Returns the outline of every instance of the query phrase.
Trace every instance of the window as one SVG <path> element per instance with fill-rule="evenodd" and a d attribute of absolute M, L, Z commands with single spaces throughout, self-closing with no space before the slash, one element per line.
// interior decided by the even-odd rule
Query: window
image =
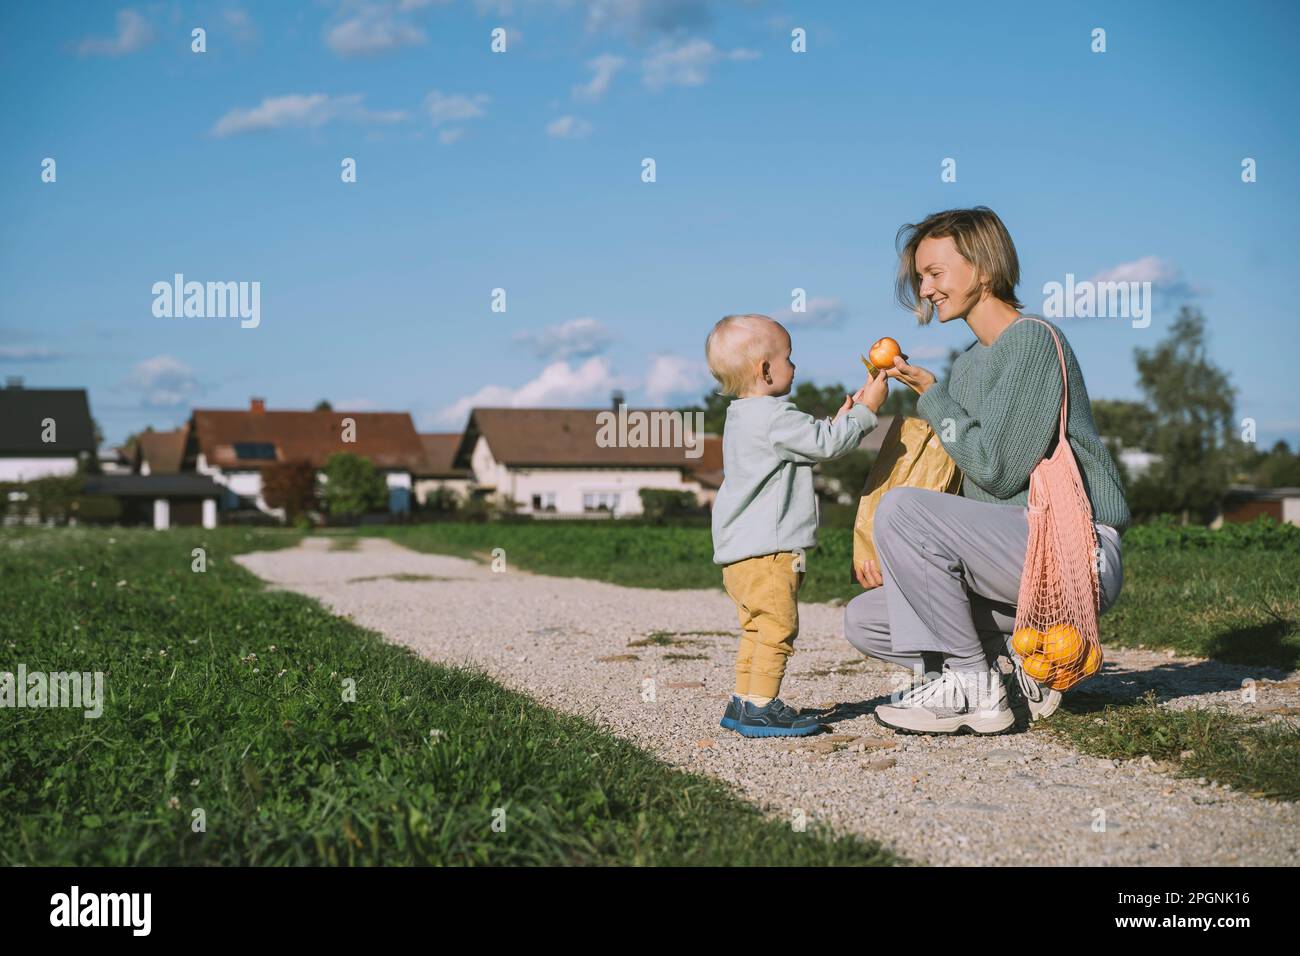
<path fill-rule="evenodd" d="M 552 512 L 556 511 L 556 492 L 544 492 L 532 494 L 532 511 L 547 511 Z"/>
<path fill-rule="evenodd" d="M 234 447 L 236 458 L 242 460 L 276 460 L 275 444 L 271 443 L 257 442 L 235 442 Z"/>
<path fill-rule="evenodd" d="M 609 492 L 583 493 L 583 512 L 617 512 L 620 498 L 619 493 Z"/>

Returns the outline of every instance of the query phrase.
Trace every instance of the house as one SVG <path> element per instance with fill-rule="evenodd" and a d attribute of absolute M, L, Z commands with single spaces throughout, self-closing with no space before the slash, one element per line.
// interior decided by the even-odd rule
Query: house
<path fill-rule="evenodd" d="M 98 461 L 93 422 L 85 389 L 71 388 L 25 388 L 21 377 L 9 377 L 0 393 L 0 482 L 26 482 L 46 477 L 75 475 L 78 470 L 95 471 Z"/>
<path fill-rule="evenodd" d="M 122 509 L 118 521 L 123 524 L 149 524 L 158 529 L 177 524 L 215 526 L 220 489 L 205 477 L 176 475 L 175 452 L 180 446 L 177 433 L 146 433 L 133 449 L 114 449 L 106 455 L 96 448 L 93 423 L 85 389 L 24 389 L 21 379 L 10 379 L 0 394 L 0 481 L 27 482 L 50 476 L 70 477 L 80 472 L 84 477 L 82 495 L 117 497 Z M 151 474 L 147 464 L 142 474 L 132 474 L 130 453 L 141 454 L 140 448 L 148 448 L 156 465 L 169 474 Z M 31 521 L 32 514 L 6 515 L 6 520 Z M 13 500 L 22 501 L 28 493 L 18 490 L 10 493 Z"/>
<path fill-rule="evenodd" d="M 138 435 L 124 450 L 131 473 L 147 476 L 153 474 L 177 474 L 181 472 L 189 429 L 189 422 L 180 428 L 168 431 L 154 431 L 151 426 Z"/>
<path fill-rule="evenodd" d="M 224 488 L 223 508 L 253 507 L 283 519 L 283 509 L 270 507 L 262 496 L 262 469 L 277 462 L 305 461 L 321 471 L 334 453 L 349 453 L 368 458 L 384 477 L 389 492 L 388 511 L 396 513 L 410 511 L 413 475 L 424 469 L 426 451 L 407 412 L 269 411 L 263 399 L 254 397 L 247 410 L 194 409 L 189 420 L 180 470 L 206 475 Z"/>
<path fill-rule="evenodd" d="M 85 479 L 84 494 L 90 496 L 110 496 L 118 499 L 122 508 L 118 523 L 126 526 L 144 524 L 161 530 L 176 526 L 200 526 L 214 529 L 218 523 L 218 504 L 224 490 L 210 478 L 202 475 L 173 473 L 167 474 L 91 475 Z"/>
<path fill-rule="evenodd" d="M 640 490 L 649 488 L 691 492 L 703 501 L 708 502 L 721 480 L 721 440 L 715 436 L 694 446 L 699 455 L 690 456 L 684 441 L 655 447 L 634 447 L 628 442 L 600 443 L 603 409 L 474 408 L 459 442 L 451 465 L 471 471 L 470 493 L 513 504 L 520 513 L 538 516 L 624 516 L 641 514 Z M 628 416 L 639 413 L 673 415 L 667 410 L 628 410 Z"/>
<path fill-rule="evenodd" d="M 1225 523 L 1247 523 L 1263 515 L 1270 516 L 1279 522 L 1300 525 L 1300 488 L 1257 488 L 1253 486 L 1235 485 L 1230 487 L 1225 496 L 1220 513 L 1210 526 L 1217 529 Z"/>
<path fill-rule="evenodd" d="M 470 468 L 453 466 L 453 460 L 462 437 L 461 433 L 419 433 L 419 438 L 424 451 L 423 461 L 419 469 L 413 473 L 413 493 L 419 505 L 425 505 L 430 494 L 437 490 L 453 492 L 461 502 L 468 498 L 471 492 L 473 473 Z"/>
<path fill-rule="evenodd" d="M 130 455 L 133 447 L 129 444 L 124 446 L 104 445 L 98 451 L 98 473 L 108 475 L 132 474 L 133 470 Z"/>

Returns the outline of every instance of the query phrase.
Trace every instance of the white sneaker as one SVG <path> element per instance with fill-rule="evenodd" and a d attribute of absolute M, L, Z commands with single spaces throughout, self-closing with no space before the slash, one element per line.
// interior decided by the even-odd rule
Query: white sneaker
<path fill-rule="evenodd" d="M 1010 729 L 1015 723 L 1001 676 L 996 670 L 957 672 L 946 669 L 940 677 L 925 684 L 906 695 L 896 704 L 878 706 L 875 713 L 878 723 L 899 731 L 922 734 L 955 734 L 968 730 L 977 734 L 1000 734 Z"/>
<path fill-rule="evenodd" d="M 1049 717 L 1057 711 L 1061 701 L 1061 692 L 1037 681 L 1025 673 L 1020 656 L 1011 648 L 1009 638 L 1006 652 L 1014 669 L 1014 676 L 1019 690 L 1027 705 L 1030 714 L 1031 722 Z"/>
<path fill-rule="evenodd" d="M 1031 719 L 1035 721 L 1049 717 L 1058 709 L 1062 697 L 1061 692 L 1040 683 L 1027 675 L 1023 669 L 1018 658 L 1013 657 L 1014 673 L 1019 689 L 1027 704 Z"/>

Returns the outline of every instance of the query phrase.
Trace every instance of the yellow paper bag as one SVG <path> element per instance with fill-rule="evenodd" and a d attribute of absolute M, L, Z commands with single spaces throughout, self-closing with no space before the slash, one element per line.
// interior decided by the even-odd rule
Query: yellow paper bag
<path fill-rule="evenodd" d="M 962 473 L 942 446 L 933 428 L 924 418 L 894 416 L 861 494 L 854 526 L 853 559 L 854 567 L 861 567 L 863 561 L 877 559 L 872 534 L 876 507 L 884 493 L 895 487 L 914 487 L 956 494 L 960 489 Z"/>

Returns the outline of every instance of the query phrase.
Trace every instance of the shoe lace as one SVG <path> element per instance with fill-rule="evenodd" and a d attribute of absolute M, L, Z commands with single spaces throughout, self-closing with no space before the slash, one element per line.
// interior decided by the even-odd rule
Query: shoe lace
<path fill-rule="evenodd" d="M 1026 700 L 1038 703 L 1045 697 L 1042 685 L 1032 678 L 1024 670 L 1017 661 L 1015 671 L 1019 688 Z"/>
<path fill-rule="evenodd" d="M 944 671 L 940 676 L 932 679 L 904 694 L 900 700 L 898 706 L 920 706 L 944 687 L 950 686 L 950 671 Z"/>

